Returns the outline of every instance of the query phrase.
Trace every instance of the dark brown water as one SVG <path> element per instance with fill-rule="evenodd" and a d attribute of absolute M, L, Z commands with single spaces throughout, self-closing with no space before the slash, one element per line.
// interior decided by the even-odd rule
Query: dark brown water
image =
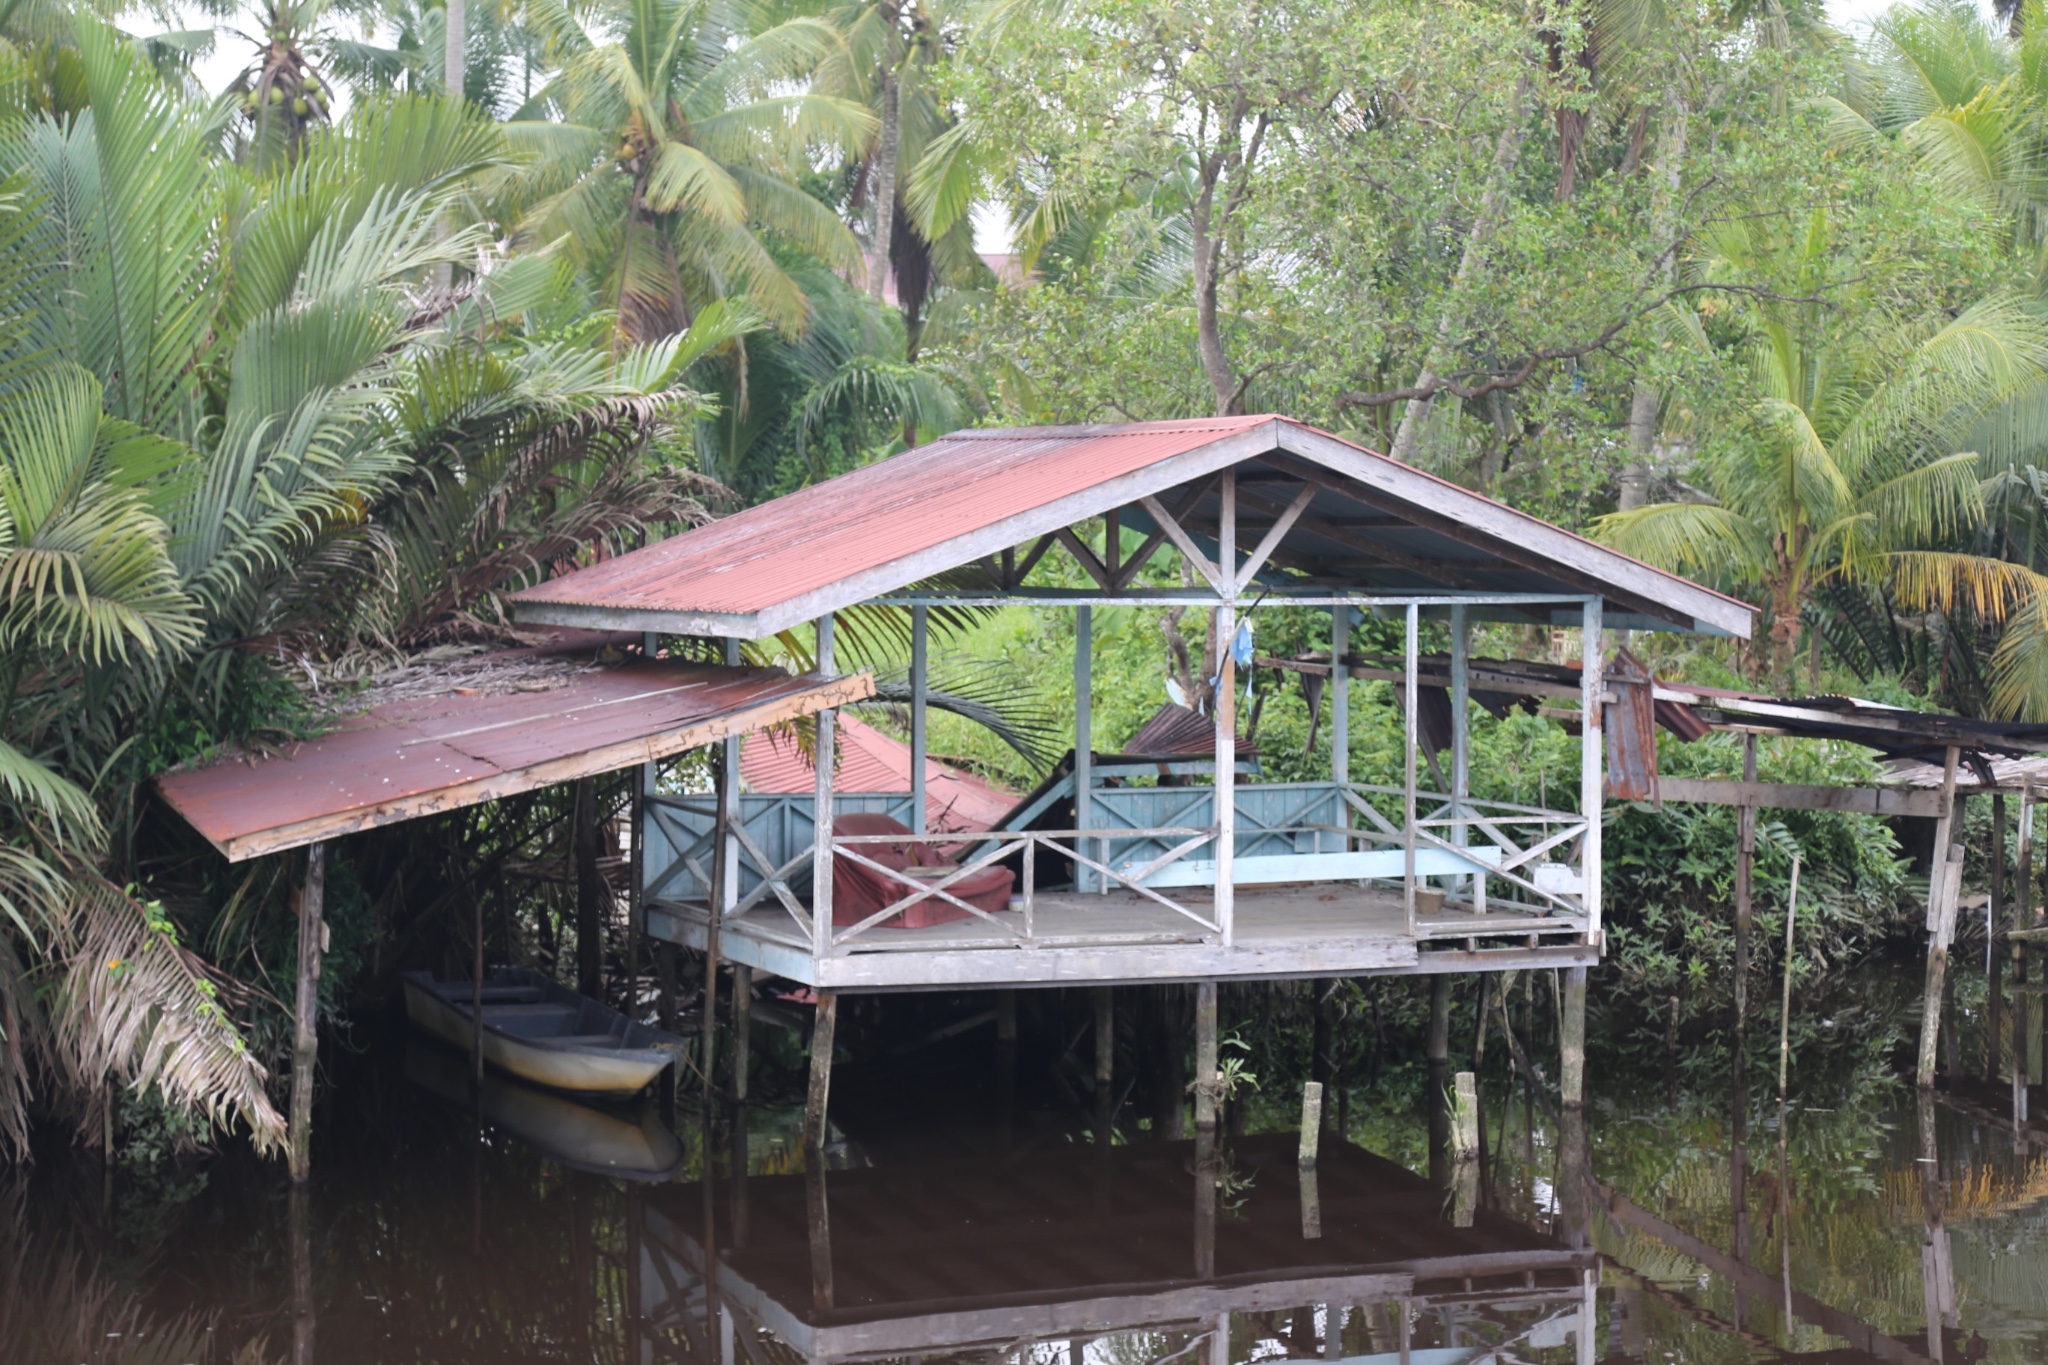
<path fill-rule="evenodd" d="M 2048 1361 L 2048 1151 L 2022 1151 L 1991 1123 L 1865 1080 L 1798 1098 L 1781 1160 L 1773 1103 L 1758 1103 L 1738 1160 L 1728 1105 L 1645 1087 L 1602 1096 L 1579 1135 L 1496 1087 L 1488 1096 L 1484 1161 L 1463 1171 L 1430 1157 L 1427 1119 L 1362 1086 L 1346 1096 L 1347 1142 L 1328 1137 L 1313 1177 L 1299 1171 L 1291 1133 L 1164 1141 L 1132 1118 L 1102 1145 L 1086 1113 L 1008 1078 L 985 1029 L 880 1065 L 841 1068 L 829 1171 L 804 1170 L 791 1112 L 765 1106 L 666 1129 L 649 1110 L 596 1110 L 495 1082 L 480 1099 L 465 1093 L 459 1060 L 391 1043 L 340 1067 L 321 1111 L 313 1186 L 295 1201 L 280 1169 L 228 1151 L 164 1172 L 49 1152 L 30 1178 L 0 1184 L 0 1362 L 142 1365 L 548 1361 L 757 1365 L 928 1358 L 1022 1365 L 1236 1365 L 1281 1358 L 1454 1365 L 1465 1362 Z M 1254 1115 L 1287 1111 L 1270 1093 Z"/>

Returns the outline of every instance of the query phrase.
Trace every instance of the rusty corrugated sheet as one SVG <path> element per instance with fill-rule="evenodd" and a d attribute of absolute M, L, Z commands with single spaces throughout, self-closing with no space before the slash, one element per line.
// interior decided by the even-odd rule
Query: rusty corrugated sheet
<path fill-rule="evenodd" d="M 911 786 L 911 753 L 908 745 L 844 713 L 840 716 L 836 733 L 834 787 L 839 792 L 908 792 Z M 943 831 L 988 830 L 1012 807 L 1017 797 L 973 774 L 936 759 L 926 759 L 927 828 Z M 765 793 L 810 794 L 815 790 L 815 769 L 804 749 L 784 733 L 755 733 L 742 743 L 741 774 L 748 790 Z"/>
<path fill-rule="evenodd" d="M 1654 680 L 1648 669 L 1626 649 L 1618 651 L 1608 670 L 1605 681 L 1615 700 L 1604 708 L 1605 748 L 1607 759 L 1607 790 L 1610 798 L 1624 800 L 1656 800 L 1658 795 L 1657 706 L 1653 696 Z"/>
<path fill-rule="evenodd" d="M 232 861 L 650 761 L 727 736 L 873 695 L 871 675 L 832 679 L 788 675 L 780 671 L 661 661 L 578 673 L 550 690 L 491 696 L 452 694 L 390 702 L 350 718 L 334 731 L 270 758 L 229 758 L 203 768 L 165 774 L 156 783 L 165 800 Z"/>
<path fill-rule="evenodd" d="M 623 609 L 741 614 L 758 611 L 1056 501 L 1064 497 L 1275 419 L 1259 416 L 1133 424 L 1125 427 L 962 431 L 717 521 L 525 590 L 513 600 Z"/>

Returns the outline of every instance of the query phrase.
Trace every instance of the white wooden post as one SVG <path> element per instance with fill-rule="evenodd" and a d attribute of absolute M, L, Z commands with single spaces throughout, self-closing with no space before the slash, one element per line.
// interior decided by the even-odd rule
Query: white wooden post
<path fill-rule="evenodd" d="M 736 735 L 722 741 L 720 757 L 723 767 L 717 819 L 719 847 L 716 860 L 719 884 L 710 897 L 716 914 L 722 919 L 739 900 L 740 847 L 737 832 L 741 818 L 741 737 Z M 727 666 L 738 667 L 741 659 L 739 640 L 728 637 L 724 642 L 724 657 Z"/>
<path fill-rule="evenodd" d="M 1470 625 L 1466 606 L 1460 604 L 1450 607 L 1450 702 L 1452 729 L 1452 753 L 1451 794 L 1454 804 L 1453 813 L 1452 842 L 1462 848 L 1468 844 L 1468 828 L 1464 820 L 1466 802 L 1469 796 L 1470 757 L 1469 710 L 1469 665 Z M 1474 871 L 1457 879 L 1456 884 L 1471 890 L 1475 912 L 1484 905 L 1483 879 Z"/>
<path fill-rule="evenodd" d="M 1347 604 L 1333 605 L 1331 641 L 1332 662 L 1329 688 L 1331 695 L 1331 771 L 1333 784 L 1340 789 L 1336 809 L 1343 825 L 1348 829 L 1351 819 L 1351 808 L 1341 792 L 1350 783 L 1349 764 L 1348 668 L 1344 661 L 1349 645 L 1351 607 Z M 1338 852 L 1350 852 L 1349 838 L 1340 838 Z"/>
<path fill-rule="evenodd" d="M 1077 830 L 1084 831 L 1093 827 L 1092 710 L 1092 607 L 1082 606 L 1076 610 L 1075 627 L 1074 689 L 1075 694 L 1074 763 L 1073 773 Z M 1091 889 L 1108 890 L 1105 878 L 1098 888 L 1095 876 L 1077 862 L 1075 866 L 1076 889 L 1084 892 Z M 1075 842 L 1076 850 L 1086 856 L 1099 856 L 1099 851 L 1078 836 Z"/>
<path fill-rule="evenodd" d="M 909 824 L 914 832 L 924 834 L 928 829 L 927 800 L 928 607 L 922 603 L 912 605 L 911 704 L 911 791 L 912 815 Z"/>
<path fill-rule="evenodd" d="M 1605 687 L 1602 600 L 1596 596 L 1585 600 L 1582 618 L 1582 737 L 1581 812 L 1586 822 L 1581 859 L 1581 902 L 1586 921 L 1586 942 L 1598 948 L 1604 941 L 1602 922 L 1602 818 L 1604 799 L 1603 695 Z"/>
<path fill-rule="evenodd" d="M 1404 805 L 1403 828 L 1404 872 L 1403 900 L 1406 929 L 1411 938 L 1416 932 L 1416 823 L 1418 818 L 1417 773 L 1419 738 L 1418 710 L 1419 706 L 1418 663 L 1419 637 L 1419 604 L 1412 601 L 1406 607 L 1404 646 Z"/>
<path fill-rule="evenodd" d="M 1224 600 L 1217 613 L 1218 678 L 1215 711 L 1214 801 L 1217 836 L 1215 856 L 1216 878 L 1214 906 L 1223 947 L 1234 945 L 1234 885 L 1236 724 L 1235 719 L 1235 666 L 1232 651 L 1236 629 L 1235 601 L 1239 590 L 1238 575 L 1236 473 L 1234 467 L 1224 471 L 1221 482 L 1218 557 Z"/>
<path fill-rule="evenodd" d="M 832 889 L 834 854 L 832 846 L 833 816 L 833 780 L 836 709 L 830 708 L 817 712 L 815 740 L 814 828 L 812 905 L 814 957 L 822 959 L 833 954 Z M 833 676 L 833 617 L 828 613 L 816 621 L 816 673 L 827 678 Z"/>

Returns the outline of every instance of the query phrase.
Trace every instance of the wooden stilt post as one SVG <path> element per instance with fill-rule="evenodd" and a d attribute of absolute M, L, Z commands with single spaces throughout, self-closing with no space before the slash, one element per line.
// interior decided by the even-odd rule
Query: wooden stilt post
<path fill-rule="evenodd" d="M 732 1003 L 733 1029 L 731 1082 L 734 1096 L 738 1103 L 745 1104 L 749 1097 L 749 1082 L 751 1031 L 752 967 L 735 963 L 732 968 Z"/>
<path fill-rule="evenodd" d="M 657 992 L 657 1010 L 661 1028 L 673 1032 L 676 1025 L 678 964 L 675 944 L 664 941 L 657 946 L 655 957 Z"/>
<path fill-rule="evenodd" d="M 1405 933 L 1412 938 L 1417 934 L 1416 911 L 1416 870 L 1418 809 L 1417 790 L 1417 761 L 1420 742 L 1419 713 L 1419 606 L 1411 601 L 1406 608 L 1404 640 L 1403 686 L 1404 763 L 1402 835 L 1404 860 L 1403 899 Z"/>
<path fill-rule="evenodd" d="M 1992 850 L 1986 916 L 1987 1027 L 1984 1078 L 1994 1084 L 2001 1078 L 2001 1052 L 2004 1041 L 2003 1014 L 2003 980 L 2004 960 L 2002 934 L 2006 904 L 2006 799 L 2003 792 L 1992 795 Z"/>
<path fill-rule="evenodd" d="M 1106 1148 L 1112 1144 L 1114 1117 L 1114 988 L 1104 985 L 1093 988 L 1094 1015 L 1093 1028 L 1095 1045 L 1094 1078 L 1096 1105 L 1095 1141 L 1098 1146 Z"/>
<path fill-rule="evenodd" d="M 315 1365 L 316 1318 L 310 1224 L 309 1191 L 300 1183 L 294 1186 L 289 1195 L 288 1215 L 291 1249 L 293 1365 Z"/>
<path fill-rule="evenodd" d="M 483 985 L 485 971 L 484 932 L 484 921 L 481 897 L 472 886 L 470 892 L 473 903 L 473 945 L 471 1006 L 472 1036 L 471 1060 L 473 1084 L 480 1088 L 484 1079 L 484 1061 L 481 1026 Z"/>
<path fill-rule="evenodd" d="M 1014 1114 L 1017 1023 L 1017 992 L 1013 989 L 1002 989 L 995 993 L 997 1121 L 1000 1138 L 1006 1149 L 1011 1139 Z"/>
<path fill-rule="evenodd" d="M 1195 1122 L 1198 1133 L 1215 1131 L 1219 1119 L 1218 1068 L 1218 986 L 1213 980 L 1197 983 L 1195 1019 L 1196 1035 L 1195 1092 Z"/>
<path fill-rule="evenodd" d="M 2016 1141 L 2025 1141 L 2017 1135 L 2018 1126 L 2028 1121 L 2028 1088 L 2031 1078 L 2032 1031 L 2030 1027 L 2030 996 L 2015 989 L 2012 1014 L 2012 1096 Z M 2033 867 L 2033 794 L 2030 782 L 2022 788 L 2018 811 L 2016 883 L 2012 914 L 2013 928 L 2032 927 Z M 2016 939 L 2012 943 L 2013 977 L 2016 988 L 2027 981 L 2027 941 Z"/>
<path fill-rule="evenodd" d="M 602 995 L 604 910 L 608 894 L 599 870 L 600 852 L 596 786 L 594 778 L 581 778 L 573 785 L 573 819 L 571 832 L 577 912 L 577 992 L 595 999 Z"/>
<path fill-rule="evenodd" d="M 1959 749 L 1951 745 L 1945 752 L 1941 814 L 1938 818 L 1931 865 L 1927 915 L 1928 947 L 1916 1081 L 1921 1089 L 1931 1088 L 1935 1079 L 1941 1018 L 1946 982 L 1948 949 L 1953 936 L 1962 849 L 1954 840 L 1955 791 Z"/>
<path fill-rule="evenodd" d="M 317 1011 L 325 932 L 323 910 L 326 844 L 319 841 L 308 846 L 305 879 L 298 896 L 298 947 L 293 1060 L 288 1142 L 290 1179 L 297 1185 L 309 1180 L 313 1092 L 317 1054 Z"/>
<path fill-rule="evenodd" d="M 1585 1101 L 1585 1045 L 1588 969 L 1582 965 L 1568 968 L 1565 975 L 1562 1015 L 1560 1026 L 1561 1100 L 1566 1108 L 1583 1108 Z"/>
<path fill-rule="evenodd" d="M 1075 701 L 1073 780 L 1077 831 L 1087 831 L 1094 825 L 1092 742 L 1092 608 L 1082 605 L 1075 610 L 1075 650 L 1073 678 Z M 1098 878 L 1089 869 L 1075 864 L 1075 887 L 1079 891 L 1099 890 L 1107 892 L 1107 885 L 1097 886 Z M 1086 839 L 1077 837 L 1075 844 L 1078 851 L 1087 856 L 1095 857 L 1095 852 Z M 1024 857 L 1032 856 L 1027 848 Z"/>
<path fill-rule="evenodd" d="M 1236 734 L 1235 661 L 1232 653 L 1237 629 L 1235 602 L 1241 586 L 1238 581 L 1236 470 L 1232 467 L 1223 471 L 1219 503 L 1218 561 L 1224 597 L 1216 616 L 1218 676 L 1214 710 L 1215 730 L 1214 816 L 1217 833 L 1214 860 L 1216 883 L 1212 902 L 1223 948 L 1234 945 L 1234 898 Z"/>
<path fill-rule="evenodd" d="M 1348 666 L 1345 661 L 1349 651 L 1351 606 L 1342 604 L 1332 607 L 1331 727 L 1330 732 L 1332 782 L 1339 788 L 1347 787 L 1350 780 L 1349 757 L 1349 681 Z M 1348 830 L 1353 816 L 1352 809 L 1340 798 L 1339 811 L 1342 823 Z M 1338 852 L 1349 852 L 1350 847 L 1348 837 L 1339 844 Z"/>
<path fill-rule="evenodd" d="M 1312 1170 L 1317 1166 L 1322 1125 L 1323 1087 L 1319 1082 L 1310 1081 L 1304 1085 L 1303 1104 L 1298 1143 L 1298 1166 L 1304 1170 Z"/>
<path fill-rule="evenodd" d="M 714 1094 L 718 1045 L 718 976 L 721 963 L 723 922 L 730 907 L 735 902 L 738 870 L 736 827 L 739 819 L 740 741 L 736 736 L 719 743 L 715 761 L 715 812 L 711 882 L 706 895 L 707 914 L 704 995 L 700 1027 L 704 1101 L 708 1103 Z M 729 638 L 723 642 L 724 661 L 729 668 L 739 665 L 739 641 Z"/>
<path fill-rule="evenodd" d="M 928 763 L 927 720 L 929 686 L 928 671 L 928 607 L 921 602 L 911 607 L 912 630 L 911 647 L 911 818 L 906 822 L 915 833 L 924 834 L 928 827 L 927 804 Z"/>
<path fill-rule="evenodd" d="M 1604 943 L 1602 857 L 1605 752 L 1604 747 L 1605 690 L 1603 602 L 1598 596 L 1586 600 L 1582 612 L 1581 709 L 1582 713 L 1580 810 L 1587 823 L 1581 847 L 1581 902 L 1586 923 L 1586 942 L 1596 946 Z"/>
<path fill-rule="evenodd" d="M 835 854 L 832 846 L 836 711 L 828 708 L 816 714 L 815 727 L 814 835 L 812 869 L 812 904 L 813 956 L 819 960 L 833 955 L 833 885 Z M 816 620 L 816 672 L 823 677 L 833 677 L 833 617 L 828 613 Z"/>
<path fill-rule="evenodd" d="M 1452 732 L 1451 795 L 1454 801 L 1451 841 L 1461 849 L 1467 845 L 1470 832 L 1463 818 L 1470 791 L 1469 668 L 1470 625 L 1465 605 L 1455 605 L 1450 608 L 1450 701 Z M 1483 913 L 1485 898 L 1482 879 L 1469 871 L 1455 880 L 1454 886 L 1470 891 L 1472 910 Z"/>
<path fill-rule="evenodd" d="M 1217 1188 L 1220 1162 L 1217 1150 L 1218 1134 L 1214 1127 L 1202 1127 L 1198 1124 L 1195 1136 L 1194 1189 L 1194 1274 L 1196 1279 L 1208 1279 L 1215 1275 Z"/>
<path fill-rule="evenodd" d="M 1738 809 L 1738 844 L 1735 874 L 1735 931 L 1733 992 L 1735 1013 L 1736 1083 L 1739 1095 L 1743 1085 L 1742 1073 L 1746 1060 L 1743 1046 L 1746 1040 L 1748 994 L 1753 928 L 1753 870 L 1756 839 L 1756 808 L 1748 801 L 1757 781 L 1757 737 L 1753 732 L 1743 735 L 1743 766 L 1744 802 Z"/>
<path fill-rule="evenodd" d="M 1440 1184 L 1445 1179 L 1448 1168 L 1451 1127 L 1448 1055 L 1452 981 L 1447 973 L 1431 977 L 1430 1006 L 1425 1044 L 1426 1050 L 1428 1097 L 1429 1158 L 1432 1180 Z"/>
<path fill-rule="evenodd" d="M 820 989 L 817 993 L 816 1015 L 812 1032 L 809 1077 L 803 1132 L 806 1162 L 822 1163 L 835 1040 L 837 997 L 835 992 Z"/>
<path fill-rule="evenodd" d="M 822 1154 L 806 1148 L 806 1183 L 809 1245 L 814 1309 L 823 1312 L 833 1309 L 836 1294 L 834 1281 L 829 1210 L 828 1173 L 825 1168 Z"/>

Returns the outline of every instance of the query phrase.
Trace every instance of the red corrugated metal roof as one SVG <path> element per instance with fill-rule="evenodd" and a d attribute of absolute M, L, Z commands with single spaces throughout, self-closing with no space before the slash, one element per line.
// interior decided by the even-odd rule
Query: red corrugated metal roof
<path fill-rule="evenodd" d="M 753 613 L 1031 510 L 1229 435 L 1274 422 L 1270 415 L 1138 424 L 1119 428 L 1059 428 L 964 431 L 525 590 L 514 596 L 516 602 L 735 615 Z"/>
<path fill-rule="evenodd" d="M 909 746 L 842 712 L 836 728 L 835 790 L 842 792 L 907 792 L 911 785 L 912 762 Z M 1014 804 L 1017 796 L 967 771 L 928 757 L 926 762 L 927 828 L 942 831 L 989 830 Z M 741 775 L 748 790 L 767 793 L 812 793 L 815 788 L 815 766 L 794 740 L 778 733 L 754 733 L 742 742 Z"/>
<path fill-rule="evenodd" d="M 872 677 L 866 673 L 830 680 L 760 668 L 736 668 L 662 661 L 576 673 L 548 690 L 492 695 L 447 694 L 389 702 L 346 720 L 335 731 L 263 759 L 232 758 L 158 778 L 158 790 L 179 813 L 232 861 L 618 769 L 872 695 Z"/>
<path fill-rule="evenodd" d="M 1480 593 L 1603 595 L 1619 609 L 1684 626 L 1748 635 L 1751 608 L 1443 480 L 1290 419 L 1260 415 L 1118 425 L 963 431 L 659 542 L 528 588 L 512 597 L 521 621 L 756 638 L 885 593 L 1233 466 L 1269 481 L 1312 480 L 1329 509 L 1298 522 L 1286 541 L 1295 558 L 1319 559 L 1321 576 L 1395 592 L 1465 587 Z"/>

